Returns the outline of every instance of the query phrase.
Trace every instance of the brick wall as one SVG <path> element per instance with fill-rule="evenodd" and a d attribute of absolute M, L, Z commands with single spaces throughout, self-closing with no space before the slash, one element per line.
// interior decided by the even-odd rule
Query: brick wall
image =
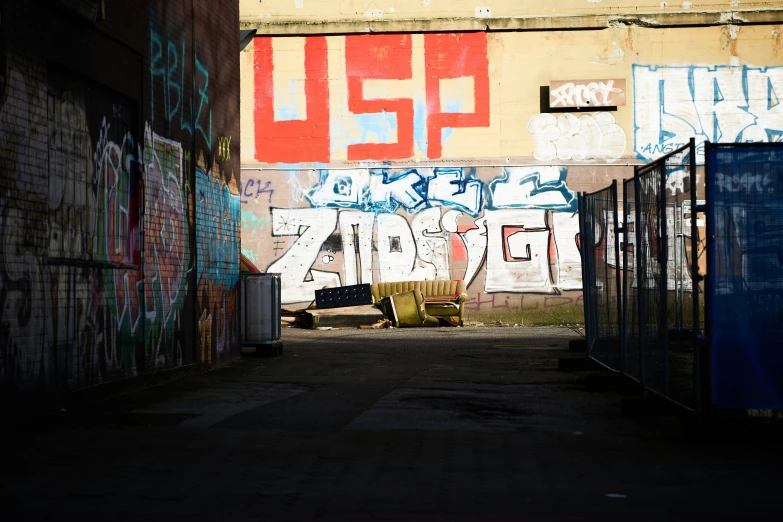
<path fill-rule="evenodd" d="M 5 390 L 76 390 L 106 382 L 193 364 L 202 369 L 238 352 L 237 298 L 239 239 L 238 158 L 239 112 L 238 13 L 236 2 L 198 0 L 140 1 L 106 2 L 105 17 L 90 23 L 51 1 L 33 11 L 28 5 L 4 6 L 0 28 L 4 37 L 0 54 L 0 320 L 0 386 Z"/>

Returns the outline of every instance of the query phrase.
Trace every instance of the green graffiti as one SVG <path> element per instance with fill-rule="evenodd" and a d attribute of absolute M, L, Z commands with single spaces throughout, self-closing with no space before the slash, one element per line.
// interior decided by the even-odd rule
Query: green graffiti
<path fill-rule="evenodd" d="M 241 249 L 241 253 L 250 261 L 254 264 L 256 264 L 258 260 L 256 255 L 254 251 L 250 249 Z"/>
<path fill-rule="evenodd" d="M 184 154 L 180 143 L 160 137 L 145 127 L 144 156 L 147 166 L 145 174 L 145 214 L 147 222 L 145 226 L 145 272 L 147 283 L 143 308 L 148 329 L 165 334 L 166 338 L 172 338 L 177 314 L 184 306 L 187 292 L 187 269 L 190 264 L 190 247 L 188 239 L 187 198 L 182 187 L 184 175 L 183 166 Z"/>
<path fill-rule="evenodd" d="M 255 233 L 259 231 L 264 229 L 270 220 L 263 216 L 258 216 L 250 210 L 246 210 L 242 209 L 242 225 L 243 229 L 249 229 L 249 233 Z"/>

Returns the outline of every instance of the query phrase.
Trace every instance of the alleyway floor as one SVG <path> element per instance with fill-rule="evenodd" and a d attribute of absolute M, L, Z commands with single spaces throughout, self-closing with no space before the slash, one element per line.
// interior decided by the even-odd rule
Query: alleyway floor
<path fill-rule="evenodd" d="M 0 461 L 0 520 L 186 521 L 305 520 L 345 521 L 658 520 L 779 520 L 782 459 L 780 430 L 704 424 L 670 412 L 624 414 L 622 393 L 589 387 L 591 372 L 558 372 L 557 357 L 580 357 L 566 348 L 577 334 L 566 328 L 466 328 L 397 330 L 284 330 L 285 354 L 279 359 L 244 358 L 228 367 L 108 401 L 95 409 L 63 413 L 43 429 L 3 423 L 4 444 Z"/>

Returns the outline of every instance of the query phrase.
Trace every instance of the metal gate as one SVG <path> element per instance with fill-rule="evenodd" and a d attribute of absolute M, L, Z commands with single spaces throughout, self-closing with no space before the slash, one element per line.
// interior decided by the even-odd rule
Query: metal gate
<path fill-rule="evenodd" d="M 623 336 L 622 303 L 620 296 L 620 272 L 618 264 L 620 250 L 617 233 L 618 214 L 617 183 L 615 180 L 607 189 L 580 196 L 580 229 L 583 233 L 581 240 L 586 279 L 584 293 L 586 316 L 586 333 L 589 357 L 611 369 L 620 370 L 623 366 L 621 345 Z"/>
<path fill-rule="evenodd" d="M 623 200 L 618 199 L 617 182 L 598 192 L 580 195 L 580 229 L 582 245 L 586 332 L 589 357 L 638 381 L 645 388 L 693 409 L 700 408 L 700 381 L 697 352 L 700 325 L 698 253 L 699 238 L 697 214 L 696 153 L 695 140 L 675 150 L 655 161 L 635 168 L 634 178 L 623 181 Z"/>

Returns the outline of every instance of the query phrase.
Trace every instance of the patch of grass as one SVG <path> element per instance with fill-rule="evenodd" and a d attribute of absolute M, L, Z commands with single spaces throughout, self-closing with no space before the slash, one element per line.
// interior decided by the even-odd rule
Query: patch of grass
<path fill-rule="evenodd" d="M 474 311 L 465 309 L 465 317 L 466 324 L 482 323 L 487 324 L 495 324 L 499 322 L 503 324 L 526 326 L 579 325 L 584 325 L 584 306 L 564 305 L 549 308 L 535 307 L 519 309 L 501 308 Z"/>

